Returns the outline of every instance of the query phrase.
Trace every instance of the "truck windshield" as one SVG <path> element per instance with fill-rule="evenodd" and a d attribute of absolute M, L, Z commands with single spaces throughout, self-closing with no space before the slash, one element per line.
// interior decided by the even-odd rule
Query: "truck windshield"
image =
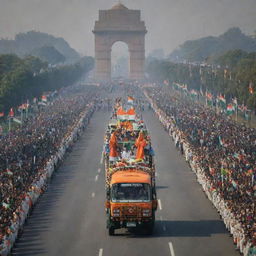
<path fill-rule="evenodd" d="M 113 184 L 111 190 L 111 198 L 112 202 L 149 202 L 151 197 L 150 189 L 150 185 L 145 183 L 116 183 L 118 184 Z"/>

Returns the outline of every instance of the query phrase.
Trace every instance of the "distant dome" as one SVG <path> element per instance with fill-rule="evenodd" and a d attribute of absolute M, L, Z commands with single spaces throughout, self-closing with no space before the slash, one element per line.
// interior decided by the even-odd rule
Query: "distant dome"
<path fill-rule="evenodd" d="M 128 8 L 122 4 L 120 3 L 119 3 L 115 5 L 110 9 L 113 10 L 128 10 Z"/>

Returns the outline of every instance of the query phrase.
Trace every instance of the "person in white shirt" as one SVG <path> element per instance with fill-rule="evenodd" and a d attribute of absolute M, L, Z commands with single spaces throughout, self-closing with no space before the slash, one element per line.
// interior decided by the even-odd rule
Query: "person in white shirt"
<path fill-rule="evenodd" d="M 128 148 L 124 147 L 124 149 L 121 154 L 122 159 L 130 159 L 131 157 L 131 152 L 126 149 Z"/>

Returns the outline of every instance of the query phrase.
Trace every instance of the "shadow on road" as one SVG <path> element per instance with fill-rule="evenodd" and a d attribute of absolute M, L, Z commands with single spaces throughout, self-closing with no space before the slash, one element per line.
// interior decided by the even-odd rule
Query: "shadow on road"
<path fill-rule="evenodd" d="M 220 220 L 208 220 L 190 221 L 186 220 L 182 221 L 176 221 L 162 220 L 164 221 L 157 220 L 155 224 L 154 233 L 151 235 L 145 235 L 144 231 L 136 230 L 132 232 L 117 232 L 116 236 L 127 236 L 128 238 L 132 238 L 165 237 L 207 237 L 211 236 L 215 234 L 229 234 L 225 227 L 223 222 Z"/>

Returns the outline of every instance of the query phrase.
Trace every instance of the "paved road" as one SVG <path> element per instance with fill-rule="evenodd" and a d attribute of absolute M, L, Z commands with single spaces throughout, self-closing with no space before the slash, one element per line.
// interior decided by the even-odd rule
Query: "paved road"
<path fill-rule="evenodd" d="M 68 156 L 53 179 L 47 191 L 40 199 L 26 225 L 22 236 L 17 243 L 12 255 L 46 255 L 57 256 L 61 255 L 116 256 L 138 256 L 142 255 L 153 256 L 157 255 L 164 256 L 232 256 L 239 255 L 235 250 L 231 239 L 217 213 L 205 196 L 196 180 L 195 176 L 188 167 L 184 160 L 175 149 L 168 135 L 164 130 L 152 112 L 145 112 L 144 117 L 152 138 L 152 142 L 156 153 L 156 162 L 158 174 L 157 181 L 157 190 L 161 206 L 156 215 L 157 222 L 154 235 L 149 237 L 129 233 L 123 230 L 113 237 L 109 237 L 105 225 L 104 198 L 104 176 L 103 167 L 100 160 L 101 156 L 104 131 L 110 114 L 106 112 L 97 112 L 92 119 L 90 124 L 82 137 Z"/>

